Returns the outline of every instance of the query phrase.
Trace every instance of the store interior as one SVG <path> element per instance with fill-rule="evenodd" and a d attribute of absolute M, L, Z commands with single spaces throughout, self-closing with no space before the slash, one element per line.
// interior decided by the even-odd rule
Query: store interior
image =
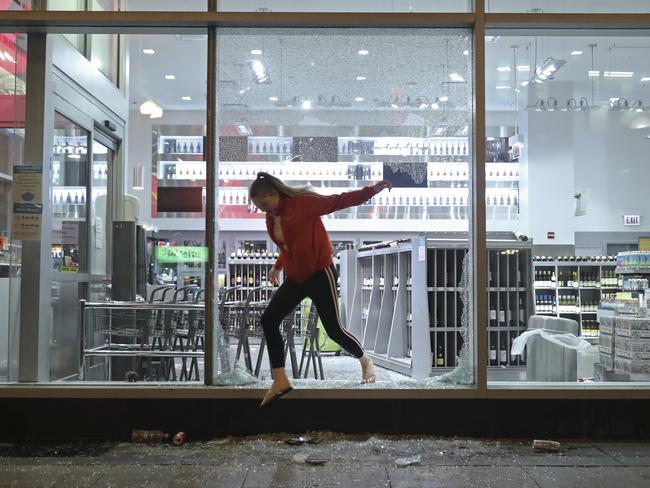
<path fill-rule="evenodd" d="M 258 171 L 267 171 L 294 185 L 307 184 L 322 194 L 340 193 L 388 178 L 395 187 L 365 204 L 323 217 L 335 249 L 341 316 L 379 366 L 379 388 L 462 388 L 474 383 L 471 240 L 472 122 L 472 32 L 461 29 L 326 29 L 221 29 L 217 38 L 218 192 L 217 280 L 224 343 L 251 379 L 271 378 L 266 356 L 260 352 L 259 316 L 272 292 L 266 279 L 278 251 L 266 233 L 263 216 L 248 199 L 247 188 Z M 493 387 L 587 383 L 591 388 L 616 382 L 647 383 L 643 330 L 629 324 L 645 322 L 648 255 L 647 150 L 650 139 L 650 39 L 640 36 L 558 32 L 543 36 L 490 31 L 486 39 L 486 219 L 488 259 L 488 382 Z M 53 141 L 52 216 L 59 226 L 52 233 L 53 294 L 51 379 L 59 381 L 148 381 L 203 381 L 204 325 L 201 312 L 207 255 L 205 230 L 206 158 L 207 35 L 206 34 L 122 35 L 118 48 L 110 36 L 95 39 L 95 52 L 107 59 L 124 52 L 130 61 L 123 77 L 76 52 L 80 39 L 58 37 L 57 77 L 69 81 L 75 70 L 91 70 L 123 80 L 109 98 L 119 105 L 116 136 L 110 138 L 102 114 L 92 116 L 104 129 L 79 122 L 72 109 L 56 112 Z M 288 367 L 309 387 L 356 387 L 359 366 L 325 336 L 308 302 L 282 324 L 288 342 Z M 10 237 L 9 194 L 13 161 L 20 161 L 22 131 L 13 110 L 11 123 L 3 125 L 1 225 L 2 283 L 9 304 L 11 280 L 20 277 L 20 243 Z M 94 302 L 137 299 L 175 303 L 173 311 L 88 308 L 84 319 L 71 328 L 69 311 L 82 297 Z M 0 326 L 0 349 L 6 353 L 4 377 L 11 381 L 11 354 L 16 325 L 7 309 Z M 0 62 L 13 102 L 25 95 L 18 63 Z M 117 276 L 131 270 L 137 286 L 123 297 Z M 84 109 L 75 97 L 100 106 L 77 86 L 65 102 Z M 124 245 L 136 248 L 136 267 L 119 260 Z M 133 221 L 132 243 L 111 221 Z M 532 329 L 546 331 L 526 335 L 526 353 L 518 355 L 522 333 Z M 107 337 L 122 345 L 106 353 Z M 148 354 L 122 354 L 148 348 Z"/>

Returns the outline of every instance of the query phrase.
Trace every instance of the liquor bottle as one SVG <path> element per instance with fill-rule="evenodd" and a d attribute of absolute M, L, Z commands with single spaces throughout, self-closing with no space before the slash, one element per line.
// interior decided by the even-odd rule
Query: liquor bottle
<path fill-rule="evenodd" d="M 497 360 L 497 353 L 496 346 L 493 341 L 492 343 L 491 341 L 489 355 L 489 360 L 490 366 L 496 366 L 498 365 Z"/>
<path fill-rule="evenodd" d="M 494 303 L 490 303 L 489 318 L 489 326 L 492 327 L 496 327 L 497 325 L 497 313 L 496 308 Z"/>
<path fill-rule="evenodd" d="M 508 357 L 507 342 L 503 340 L 501 342 L 501 348 L 499 351 L 499 362 L 501 366 L 506 366 L 508 362 Z"/>
<path fill-rule="evenodd" d="M 505 327 L 506 325 L 505 309 L 505 305 L 504 304 L 500 304 L 498 315 L 499 326 L 501 327 Z"/>
<path fill-rule="evenodd" d="M 436 359 L 436 366 L 439 367 L 444 367 L 445 365 L 444 353 L 443 349 L 442 344 L 438 344 L 437 354 Z"/>

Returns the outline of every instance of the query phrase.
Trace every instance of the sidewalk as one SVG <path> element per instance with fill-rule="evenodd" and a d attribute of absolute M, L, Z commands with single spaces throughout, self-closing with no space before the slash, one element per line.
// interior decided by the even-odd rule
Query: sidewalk
<path fill-rule="evenodd" d="M 350 436 L 328 433 L 310 433 L 303 437 L 317 441 L 313 444 L 288 445 L 286 439 L 297 439 L 297 435 L 276 435 L 251 438 L 232 438 L 203 442 L 190 442 L 178 447 L 165 444 L 151 446 L 127 443 L 35 445 L 0 444 L 0 487 L 66 487 L 224 487 L 346 487 L 363 488 L 386 487 L 491 487 L 500 488 L 553 487 L 626 488 L 650 486 L 650 443 L 620 443 L 564 441 L 560 453 L 541 453 L 532 451 L 532 441 L 450 439 L 372 436 Z M 398 467 L 397 459 L 420 457 L 420 465 Z"/>

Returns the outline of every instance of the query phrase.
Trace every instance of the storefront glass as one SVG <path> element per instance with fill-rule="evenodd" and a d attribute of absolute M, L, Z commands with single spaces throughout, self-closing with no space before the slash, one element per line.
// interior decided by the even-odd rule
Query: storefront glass
<path fill-rule="evenodd" d="M 279 251 L 266 237 L 263 214 L 249 201 L 247 187 L 262 170 L 293 186 L 308 185 L 327 196 L 365 187 L 387 178 L 394 187 L 357 206 L 322 216 L 332 240 L 341 240 L 341 233 L 353 234 L 355 240 L 406 240 L 377 248 L 361 248 L 334 256 L 340 271 L 340 298 L 348 329 L 359 338 L 367 352 L 384 368 L 386 384 L 400 388 L 409 385 L 432 387 L 473 383 L 470 307 L 471 267 L 467 260 L 470 207 L 472 91 L 471 86 L 471 32 L 460 29 L 219 29 L 217 38 L 219 185 L 219 231 L 257 229 L 266 246 L 233 249 L 228 258 L 228 283 L 236 298 L 266 300 L 274 288 L 256 288 L 267 283 L 265 278 Z M 332 378 L 357 381 L 358 365 L 334 358 Z M 247 335 L 257 343 L 262 335 L 257 314 L 248 325 Z M 226 307 L 227 329 L 239 327 Z M 445 230 L 454 242 L 437 240 Z M 313 387 L 327 387 L 328 382 L 316 381 Z M 295 334 L 308 333 L 299 326 Z"/>
<path fill-rule="evenodd" d="M 0 11 L 5 10 L 32 10 L 32 0 L 2 0 L 0 3 Z"/>
<path fill-rule="evenodd" d="M 217 11 L 278 12 L 395 12 L 414 13 L 437 12 L 471 12 L 473 2 L 466 0 L 443 0 L 435 1 L 417 0 L 379 1 L 357 0 L 353 2 L 339 1 L 322 1 L 296 2 L 289 0 L 217 0 Z"/>
<path fill-rule="evenodd" d="M 646 0 L 619 0 L 615 2 L 607 0 L 489 0 L 485 1 L 486 11 L 492 13 L 502 13 L 506 12 L 511 13 L 650 13 L 650 6 Z"/>
<path fill-rule="evenodd" d="M 25 123 L 26 70 L 27 52 L 27 34 L 0 34 L 0 381 L 5 381 L 16 376 L 16 344 L 19 315 L 18 315 L 21 266 L 21 241 L 12 236 L 12 214 L 13 210 L 12 197 L 14 166 L 23 164 Z"/>
<path fill-rule="evenodd" d="M 649 210 L 644 187 L 650 176 L 646 162 L 650 122 L 648 117 L 650 69 L 645 53 L 650 52 L 650 41 L 646 36 L 574 35 L 569 36 L 509 36 L 489 35 L 486 39 L 487 159 L 496 169 L 486 175 L 488 207 L 503 208 L 503 200 L 512 202 L 513 219 L 487 222 L 488 231 L 510 231 L 519 242 L 505 259 L 499 257 L 489 261 L 489 337 L 490 351 L 488 377 L 492 386 L 508 386 L 510 381 L 583 383 L 594 388 L 618 381 L 648 382 L 647 328 L 645 292 L 648 287 L 646 253 L 616 256 L 618 252 L 643 250 L 650 227 L 645 216 Z M 504 270 L 511 281 L 516 278 L 520 302 L 514 299 L 516 293 L 499 293 Z M 517 253 L 522 274 L 514 276 L 510 264 Z"/>

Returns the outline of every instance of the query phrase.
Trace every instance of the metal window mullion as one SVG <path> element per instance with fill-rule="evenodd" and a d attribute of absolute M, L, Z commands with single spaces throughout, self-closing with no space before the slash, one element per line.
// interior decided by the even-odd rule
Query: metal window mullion
<path fill-rule="evenodd" d="M 473 312 L 475 332 L 475 383 L 479 397 L 485 397 L 487 393 L 487 295 L 486 291 L 487 275 L 485 178 L 485 135 L 486 131 L 485 110 L 485 29 L 484 0 L 475 0 L 475 7 L 476 13 L 473 36 L 474 62 L 473 72 L 474 84 L 473 90 L 474 98 L 473 143 L 474 150 L 472 178 L 472 195 L 473 199 L 471 224 L 472 230 L 473 296 Z"/>
<path fill-rule="evenodd" d="M 208 249 L 208 260 L 205 271 L 205 334 L 204 357 L 204 383 L 209 386 L 214 385 L 217 372 L 216 353 L 218 347 L 216 329 L 219 325 L 216 279 L 216 272 L 218 260 L 218 251 L 217 247 L 218 237 L 217 213 L 218 191 L 217 133 L 216 110 L 217 106 L 216 75 L 216 53 L 217 31 L 216 27 L 210 27 L 208 31 L 207 50 L 207 83 L 205 151 L 206 155 L 206 209 L 205 216 L 206 242 Z M 211 6 L 215 0 L 210 0 Z"/>

